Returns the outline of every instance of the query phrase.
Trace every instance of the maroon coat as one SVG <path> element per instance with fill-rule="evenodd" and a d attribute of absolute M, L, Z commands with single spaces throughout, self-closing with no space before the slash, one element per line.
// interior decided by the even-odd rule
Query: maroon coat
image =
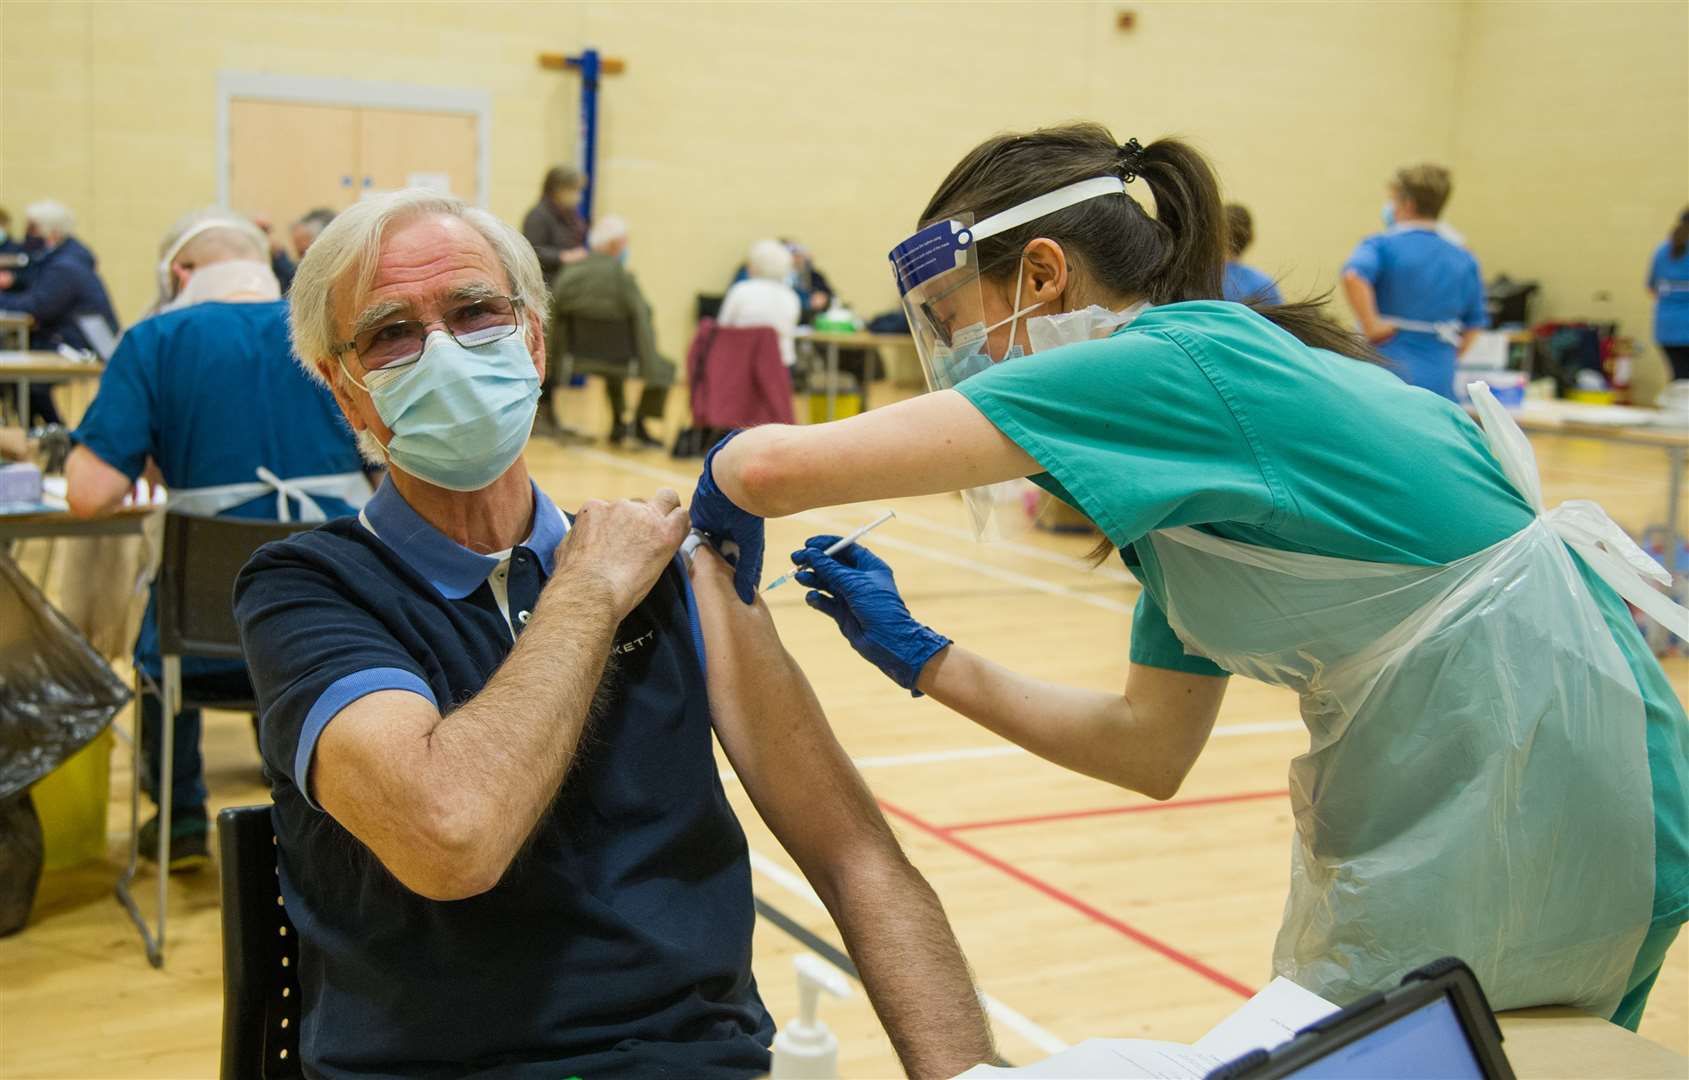
<path fill-rule="evenodd" d="M 782 361 L 776 331 L 770 327 L 727 328 L 718 326 L 713 319 L 702 320 L 688 351 L 687 371 L 694 425 L 701 427 L 720 428 L 746 427 L 766 423 L 794 423 L 793 390 L 789 372 Z"/>

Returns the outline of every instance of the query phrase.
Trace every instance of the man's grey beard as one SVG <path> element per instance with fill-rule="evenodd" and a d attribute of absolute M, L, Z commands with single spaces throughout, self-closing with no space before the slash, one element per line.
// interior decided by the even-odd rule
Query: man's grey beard
<path fill-rule="evenodd" d="M 372 433 L 367 428 L 356 432 L 356 439 L 358 451 L 368 465 L 378 468 L 386 467 L 388 463 L 387 453 Z"/>

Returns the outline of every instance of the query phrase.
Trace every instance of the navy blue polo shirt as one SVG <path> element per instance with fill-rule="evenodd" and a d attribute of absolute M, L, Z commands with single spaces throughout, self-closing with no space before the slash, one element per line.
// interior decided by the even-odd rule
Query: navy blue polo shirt
<path fill-rule="evenodd" d="M 364 846 L 314 803 L 309 785 L 313 750 L 324 728 L 350 703 L 376 690 L 408 690 L 447 712 L 475 695 L 504 660 L 539 598 L 569 522 L 536 486 L 532 534 L 504 557 L 472 553 L 434 529 L 385 482 L 358 518 L 339 519 L 260 549 L 236 581 L 235 610 L 261 714 L 261 747 L 273 790 L 282 896 L 299 934 L 304 1005 L 300 1049 L 308 1074 L 333 1077 L 422 1077 L 473 1073 L 503 1077 L 747 1077 L 768 1071 L 772 1025 L 751 977 L 752 901 L 746 841 L 723 792 L 715 763 L 697 616 L 684 570 L 677 559 L 618 629 L 599 703 L 559 796 L 501 882 L 485 894 L 451 903 L 425 899 L 399 884 Z"/>

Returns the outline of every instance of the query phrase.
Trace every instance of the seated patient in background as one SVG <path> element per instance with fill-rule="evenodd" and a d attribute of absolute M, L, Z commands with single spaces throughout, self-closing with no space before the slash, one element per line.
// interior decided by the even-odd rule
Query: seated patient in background
<path fill-rule="evenodd" d="M 789 368 L 794 365 L 796 357 L 794 335 L 802 316 L 801 304 L 791 284 L 794 272 L 794 258 L 789 248 L 778 240 L 768 239 L 755 242 L 749 250 L 746 266 L 747 278 L 734 282 L 725 295 L 717 318 L 718 324 L 728 328 L 767 326 L 776 329 L 783 363 Z"/>
<path fill-rule="evenodd" d="M 363 514 L 260 549 L 237 583 L 235 609 L 262 712 L 262 751 L 273 782 L 281 891 L 300 936 L 303 1064 L 316 1076 L 749 1077 L 768 1071 L 772 1022 L 757 993 L 750 964 L 754 916 L 746 841 L 723 792 L 712 753 L 712 728 L 756 807 L 832 912 L 889 1036 L 911 1074 L 947 1077 L 991 1055 L 989 1035 L 969 974 L 936 896 L 904 857 L 763 609 L 740 605 L 716 556 L 701 554 L 694 587 L 676 553 L 688 527 L 675 492 L 661 490 L 650 501 L 586 502 L 571 521 L 529 478 L 523 458 L 544 370 L 546 298 L 536 257 L 521 235 L 489 214 L 432 192 L 404 191 L 356 203 L 325 229 L 300 265 L 291 295 L 294 338 L 306 368 L 330 386 L 351 425 L 391 471 Z"/>
<path fill-rule="evenodd" d="M 628 365 L 625 357 L 597 357 L 575 352 L 571 374 L 599 374 L 604 381 L 612 418 L 611 444 L 630 439 L 638 446 L 657 449 L 663 444 L 646 429 L 646 420 L 660 424 L 668 391 L 675 378 L 675 365 L 656 351 L 651 305 L 626 264 L 629 241 L 628 224 L 620 217 L 606 214 L 595 222 L 588 233 L 589 256 L 561 267 L 552 287 L 552 318 L 546 353 L 557 363 L 581 344 L 568 339 L 574 316 L 604 322 L 617 322 L 631 327 L 638 373 L 644 388 L 630 424 L 627 417 L 625 395 Z M 541 431 L 551 427 L 550 417 L 542 417 Z"/>
<path fill-rule="evenodd" d="M 51 351 L 63 346 L 95 352 L 96 342 L 88 335 L 99 323 L 113 337 L 120 327 L 92 253 L 73 232 L 75 221 L 70 209 L 50 199 L 29 205 L 26 211 L 27 244 L 21 245 L 29 260 L 23 270 L 0 268 L 0 290 L 7 291 L 0 308 L 31 316 L 30 348 Z M 40 384 L 31 387 L 29 407 L 31 416 L 22 419 L 26 428 L 34 419 L 47 424 L 61 423 L 47 385 Z"/>
<path fill-rule="evenodd" d="M 150 461 L 156 463 L 169 490 L 171 511 L 245 518 L 314 521 L 355 513 L 371 492 L 353 439 L 329 394 L 301 371 L 289 344 L 286 305 L 280 301 L 266 240 L 250 222 L 226 211 L 208 209 L 178 221 L 161 243 L 161 312 L 126 331 L 101 378 L 99 391 L 72 439 L 78 444 L 66 462 L 69 507 L 79 517 L 92 517 L 117 508 Z M 175 716 L 168 865 L 173 871 L 201 867 L 208 859 L 200 710 L 187 708 Z M 186 697 L 204 700 L 252 697 L 243 663 L 188 656 L 182 664 Z M 156 695 L 141 698 L 146 789 L 157 801 L 161 708 Z M 150 604 L 135 647 L 135 665 L 157 681 L 161 667 L 154 603 Z M 150 859 L 157 853 L 157 816 L 140 831 L 140 853 Z"/>

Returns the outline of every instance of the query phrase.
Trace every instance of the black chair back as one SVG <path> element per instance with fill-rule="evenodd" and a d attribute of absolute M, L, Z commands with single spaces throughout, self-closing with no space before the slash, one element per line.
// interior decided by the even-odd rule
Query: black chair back
<path fill-rule="evenodd" d="M 695 317 L 696 321 L 700 322 L 705 319 L 716 319 L 719 315 L 720 310 L 725 298 L 725 294 L 712 294 L 700 293 L 696 295 Z"/>
<path fill-rule="evenodd" d="M 226 808 L 216 818 L 220 859 L 224 1004 L 220 1080 L 288 1080 L 302 1076 L 298 1050 L 301 1009 L 297 934 L 284 908 L 278 885 L 276 842 L 269 805 Z"/>
<path fill-rule="evenodd" d="M 638 359 L 638 343 L 633 318 L 600 319 L 567 313 L 564 317 L 566 339 L 570 356 L 577 361 L 617 365 L 624 365 Z"/>
<path fill-rule="evenodd" d="M 162 655 L 191 655 L 238 660 L 242 656 L 232 606 L 232 593 L 235 577 L 259 546 L 312 527 L 315 523 L 288 523 L 167 513 L 163 554 L 157 581 L 157 623 Z"/>

